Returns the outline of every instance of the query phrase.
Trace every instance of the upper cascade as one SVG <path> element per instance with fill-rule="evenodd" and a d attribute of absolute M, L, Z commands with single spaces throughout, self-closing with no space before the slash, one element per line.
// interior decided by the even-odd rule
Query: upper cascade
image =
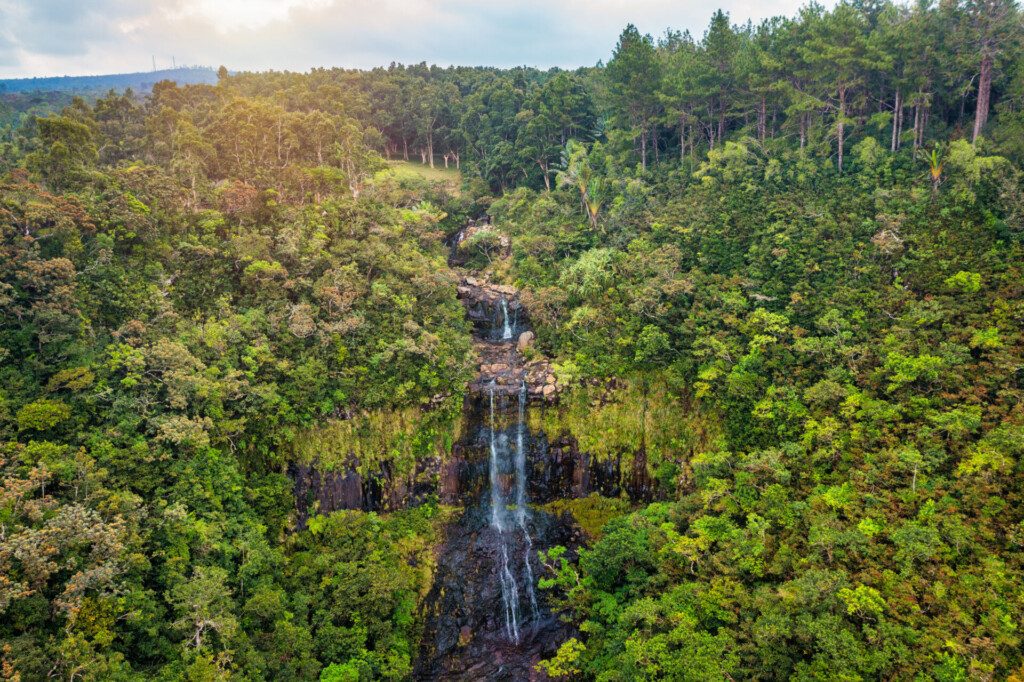
<path fill-rule="evenodd" d="M 470 393 L 483 394 L 491 390 L 504 395 L 518 394 L 523 387 L 529 400 L 555 402 L 561 389 L 550 362 L 533 349 L 535 334 L 529 329 L 527 312 L 521 302 L 518 290 L 514 286 L 497 284 L 467 275 L 458 287 L 458 294 L 467 311 L 467 315 L 474 324 L 474 345 L 478 358 L 478 373 L 469 386 Z"/>

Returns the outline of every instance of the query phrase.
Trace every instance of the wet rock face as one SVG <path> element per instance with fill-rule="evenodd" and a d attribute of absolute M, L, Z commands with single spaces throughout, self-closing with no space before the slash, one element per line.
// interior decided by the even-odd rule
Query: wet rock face
<path fill-rule="evenodd" d="M 464 413 L 464 436 L 443 471 L 441 500 L 464 507 L 463 515 L 447 529 L 439 554 L 434 584 L 424 603 L 425 628 L 415 675 L 419 680 L 539 680 L 545 678 L 533 668 L 540 659 L 550 657 L 573 632 L 551 612 L 545 592 L 536 589 L 535 582 L 544 573 L 536 551 L 559 545 L 576 548 L 583 540 L 570 516 L 555 517 L 531 505 L 544 500 L 537 498 L 538 463 L 547 447 L 543 439 L 534 438 L 525 427 L 519 397 L 494 394 L 493 412 L 490 391 L 468 397 Z M 530 506 L 516 504 L 520 490 Z M 524 468 L 517 472 L 517 456 Z M 510 605 L 516 614 L 510 619 Z"/>
<path fill-rule="evenodd" d="M 314 510 L 324 513 L 344 509 L 363 509 L 362 477 L 353 469 L 342 471 L 322 471 L 313 464 L 305 464 L 291 463 L 288 473 L 293 482 L 297 516 L 297 526 L 300 531 L 305 528 L 309 517 Z"/>
<path fill-rule="evenodd" d="M 487 341 L 515 341 L 526 328 L 528 323 L 526 312 L 519 299 L 517 290 L 512 286 L 496 284 L 472 277 L 465 277 L 456 290 L 466 310 L 468 319 L 474 324 L 476 338 Z"/>
<path fill-rule="evenodd" d="M 561 643 L 573 635 L 573 630 L 551 613 L 543 593 L 538 594 L 540 617 L 528 619 L 521 624 L 519 642 L 510 641 L 507 635 L 503 606 L 502 586 L 495 573 L 502 562 L 502 542 L 497 531 L 488 524 L 484 510 L 477 510 L 449 528 L 442 554 L 438 558 L 440 571 L 426 602 L 429 606 L 427 625 L 415 678 L 421 680 L 505 680 L 514 681 L 547 679 L 532 668 L 542 659 L 553 655 Z M 534 513 L 528 527 L 535 545 L 541 538 L 545 545 L 577 546 L 582 541 L 569 519 L 559 519 Z M 505 551 L 515 556 L 522 556 L 526 549 L 523 532 L 515 532 L 511 541 L 507 532 L 504 539 Z M 516 577 L 516 589 L 524 595 L 528 587 L 520 571 Z"/>
<path fill-rule="evenodd" d="M 533 435 L 531 447 L 532 476 L 531 481 L 533 498 L 536 503 L 542 504 L 562 499 L 582 498 L 594 493 L 607 497 L 618 497 L 624 492 L 633 500 L 649 501 L 653 499 L 654 486 L 646 470 L 646 460 L 641 456 L 634 457 L 631 464 L 625 464 L 620 457 L 603 460 L 597 460 L 587 453 L 581 451 L 575 439 L 567 436 L 558 436 L 550 440 L 545 433 Z"/>
<path fill-rule="evenodd" d="M 296 502 L 296 526 L 298 530 L 304 529 L 310 515 L 325 514 L 340 510 L 355 510 L 385 512 L 416 506 L 423 503 L 438 490 L 443 464 L 438 456 L 417 461 L 415 469 L 404 475 L 395 472 L 387 463 L 372 476 L 364 476 L 359 473 L 357 462 L 352 462 L 338 470 L 325 470 L 316 463 L 291 463 L 288 468 L 288 475 L 293 482 L 293 491 Z"/>
<path fill-rule="evenodd" d="M 309 517 L 317 513 L 326 514 L 338 510 L 391 511 L 421 504 L 435 494 L 444 505 L 473 506 L 485 495 L 487 483 L 487 460 L 479 456 L 479 449 L 484 446 L 469 439 L 454 445 L 450 456 L 418 462 L 416 472 L 410 476 L 394 476 L 385 467 L 376 476 L 362 477 L 352 465 L 339 471 L 322 470 L 315 464 L 290 464 L 288 474 L 293 481 L 297 515 L 296 526 L 298 530 L 304 529 Z M 634 500 L 649 500 L 655 497 L 654 485 L 641 458 L 635 457 L 631 466 L 624 466 L 619 458 L 596 461 L 587 453 L 581 452 L 575 439 L 564 435 L 551 438 L 542 433 L 527 433 L 530 497 L 532 504 L 543 504 L 560 499 L 581 498 L 595 493 L 614 498 L 625 492 Z M 483 411 L 483 397 L 478 394 L 467 399 L 466 414 Z M 475 428 L 481 428 L 478 418 Z"/>
<path fill-rule="evenodd" d="M 525 328 L 526 318 L 515 289 L 465 277 L 458 293 L 475 328 L 475 347 L 479 360 L 477 376 L 470 383 L 463 416 L 463 438 L 442 470 L 441 500 L 465 509 L 458 521 L 449 527 L 438 557 L 435 581 L 423 605 L 425 628 L 416 670 L 417 680 L 527 680 L 544 679 L 533 667 L 543 658 L 553 655 L 571 632 L 551 611 L 544 594 L 537 591 L 536 582 L 543 571 L 537 552 L 558 545 L 576 547 L 582 540 L 570 517 L 554 517 L 532 506 L 537 463 L 545 458 L 546 443 L 531 436 L 525 419 L 530 402 L 553 402 L 557 397 L 557 381 L 546 359 L 526 360 L 523 354 L 532 342 L 533 333 Z"/>

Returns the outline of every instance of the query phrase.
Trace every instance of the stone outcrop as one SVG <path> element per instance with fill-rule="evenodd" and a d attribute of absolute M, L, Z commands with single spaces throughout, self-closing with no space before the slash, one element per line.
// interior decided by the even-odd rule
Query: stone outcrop
<path fill-rule="evenodd" d="M 514 333 L 518 327 L 520 332 L 527 322 L 525 312 L 518 297 L 518 291 L 512 286 L 491 283 L 468 275 L 457 287 L 457 293 L 466 310 L 467 316 L 477 329 L 477 333 L 487 339 L 496 331 L 501 331 L 500 327 L 495 330 L 495 322 L 507 311 L 510 317 L 511 327 Z M 501 308 L 504 300 L 506 309 Z"/>
<path fill-rule="evenodd" d="M 405 474 L 395 472 L 387 461 L 372 475 L 362 476 L 355 461 L 337 470 L 323 469 L 318 462 L 304 463 L 292 462 L 288 468 L 288 475 L 293 481 L 297 515 L 296 526 L 298 530 L 304 529 L 311 514 L 324 514 L 340 510 L 356 510 L 380 512 L 399 510 L 421 504 L 438 491 L 442 469 L 441 457 L 418 459 L 413 470 Z"/>
<path fill-rule="evenodd" d="M 534 344 L 535 334 L 527 326 L 529 316 L 519 300 L 518 291 L 512 286 L 495 284 L 468 275 L 457 288 L 459 296 L 467 311 L 467 315 L 477 328 L 478 341 L 474 344 L 479 360 L 478 371 L 469 388 L 471 393 L 481 393 L 493 385 L 501 393 L 510 394 L 520 391 L 525 381 L 528 396 L 532 401 L 552 403 L 556 401 L 561 389 L 549 360 L 540 357 L 527 361 L 523 353 Z"/>

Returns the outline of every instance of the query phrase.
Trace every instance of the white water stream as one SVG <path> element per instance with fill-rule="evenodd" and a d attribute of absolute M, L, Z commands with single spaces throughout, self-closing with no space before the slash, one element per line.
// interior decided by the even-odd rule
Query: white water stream
<path fill-rule="evenodd" d="M 490 408 L 490 456 L 489 467 L 491 526 L 498 532 L 501 555 L 501 565 L 498 570 L 501 587 L 506 629 L 509 639 L 518 644 L 520 640 L 522 619 L 519 586 L 513 572 L 516 568 L 509 558 L 509 541 L 514 540 L 516 528 L 522 533 L 524 542 L 523 563 L 523 576 L 531 611 L 531 617 L 535 620 L 540 616 L 534 586 L 534 577 L 530 560 L 533 553 L 533 545 L 527 524 L 528 515 L 525 412 L 527 397 L 525 381 L 519 392 L 514 455 L 510 452 L 508 436 L 499 429 L 496 414 L 494 382 L 489 388 Z M 509 524 L 509 506 L 501 487 L 501 470 L 513 463 L 515 474 L 514 503 L 514 524 Z M 510 457 L 514 457 L 514 462 L 509 462 Z"/>
<path fill-rule="evenodd" d="M 508 310 L 507 300 L 503 297 L 501 300 L 501 307 L 503 315 L 503 329 L 502 340 L 508 340 L 512 339 L 513 333 L 512 327 L 510 323 L 509 311 Z"/>

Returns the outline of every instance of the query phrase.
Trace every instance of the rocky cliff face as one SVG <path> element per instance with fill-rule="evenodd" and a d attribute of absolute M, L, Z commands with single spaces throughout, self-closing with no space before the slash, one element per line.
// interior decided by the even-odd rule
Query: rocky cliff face
<path fill-rule="evenodd" d="M 474 422 L 475 400 L 492 390 L 501 397 L 516 396 L 525 386 L 529 409 L 555 409 L 562 389 L 548 359 L 526 350 L 533 345 L 533 332 L 528 329 L 529 318 L 514 287 L 493 284 L 475 277 L 465 277 L 459 286 L 459 295 L 476 330 L 474 345 L 478 359 L 476 374 L 468 387 L 463 419 L 465 425 Z M 421 503 L 435 493 L 446 504 L 464 504 L 466 494 L 477 494 L 475 466 L 468 458 L 469 449 L 461 442 L 445 455 L 418 461 L 414 471 L 402 474 L 385 465 L 372 475 L 360 475 L 356 461 L 339 470 L 325 470 L 316 463 L 290 465 L 288 473 L 294 482 L 297 505 L 297 526 L 303 528 L 309 515 L 347 509 L 386 512 Z M 625 472 L 619 458 L 597 461 L 581 449 L 571 435 L 537 433 L 529 437 L 531 480 L 537 503 L 598 493 L 610 497 L 625 492 L 634 499 L 650 499 L 653 489 L 642 454 L 633 457 L 631 466 Z M 510 339 L 506 337 L 506 314 Z"/>
<path fill-rule="evenodd" d="M 424 603 L 423 615 L 426 626 L 415 678 L 423 680 L 527 680 L 544 679 L 532 668 L 541 658 L 550 656 L 572 632 L 550 611 L 545 594 L 535 588 L 542 571 L 536 552 L 557 545 L 577 547 L 583 540 L 570 516 L 552 516 L 535 508 L 542 500 L 535 496 L 540 445 L 520 420 L 520 395 L 487 392 L 470 394 L 465 411 L 465 435 L 442 469 L 441 498 L 444 503 L 463 507 L 463 514 L 449 527 L 439 552 L 434 584 Z"/>
<path fill-rule="evenodd" d="M 530 433 L 525 414 L 532 404 L 549 404 L 557 400 L 558 385 L 549 363 L 539 357 L 527 362 L 524 353 L 533 340 L 516 289 L 466 277 L 457 290 L 474 328 L 479 370 L 469 386 L 464 411 L 464 436 L 444 465 L 441 480 L 441 501 L 463 507 L 464 513 L 448 530 L 440 551 L 434 585 L 424 604 L 425 631 L 416 677 L 426 680 L 533 680 L 540 676 L 533 668 L 541 658 L 551 655 L 569 634 L 535 586 L 542 570 L 537 552 L 556 545 L 577 546 L 582 538 L 569 517 L 555 517 L 535 509 L 537 466 L 542 466 L 547 443 Z"/>
<path fill-rule="evenodd" d="M 326 470 L 315 461 L 309 464 L 293 463 L 288 466 L 288 475 L 293 481 L 293 490 L 296 501 L 296 527 L 304 530 L 310 514 L 324 514 L 339 510 L 356 510 L 380 512 L 394 511 L 421 504 L 440 489 L 442 462 L 440 456 L 417 460 L 414 471 L 404 475 L 397 473 L 387 462 L 374 475 L 364 476 L 358 472 L 358 464 L 353 462 L 341 470 Z"/>

